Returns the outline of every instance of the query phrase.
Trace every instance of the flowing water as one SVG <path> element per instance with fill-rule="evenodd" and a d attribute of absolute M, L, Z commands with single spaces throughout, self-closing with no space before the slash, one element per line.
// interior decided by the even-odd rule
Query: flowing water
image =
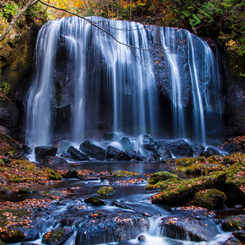
<path fill-rule="evenodd" d="M 148 245 L 152 244 L 163 245 L 180 244 L 187 245 L 202 244 L 211 245 L 221 243 L 227 240 L 231 234 L 230 232 L 224 232 L 218 228 L 216 236 L 208 242 L 194 242 L 189 239 L 176 239 L 170 238 L 164 235 L 164 230 L 161 225 L 162 218 L 169 217 L 175 219 L 182 216 L 187 217 L 205 215 L 201 212 L 191 212 L 179 211 L 164 205 L 157 205 L 151 204 L 149 197 L 158 192 L 158 190 L 149 191 L 145 189 L 146 181 L 136 184 L 126 185 L 111 183 L 115 192 L 114 194 L 103 198 L 106 204 L 103 206 L 89 206 L 83 202 L 87 197 L 98 196 L 97 191 L 101 186 L 105 186 L 109 184 L 107 179 L 99 178 L 96 180 L 83 180 L 72 178 L 74 179 L 65 179 L 59 183 L 51 186 L 40 186 L 36 188 L 36 192 L 32 194 L 24 194 L 11 197 L 19 201 L 28 198 L 43 198 L 38 191 L 42 190 L 71 188 L 75 189 L 75 193 L 57 202 L 53 209 L 38 211 L 35 215 L 43 220 L 41 229 L 40 225 L 40 237 L 36 240 L 31 242 L 39 244 L 45 244 L 40 242 L 45 233 L 49 231 L 73 220 L 77 224 L 73 226 L 74 232 L 66 242 L 66 245 L 76 245 L 76 236 L 80 227 L 79 223 L 83 223 L 91 213 L 101 211 L 109 213 L 118 213 L 127 212 L 144 214 L 148 214 L 149 227 L 146 231 L 140 234 L 128 241 L 122 242 L 100 243 L 101 244 L 143 244 Z M 106 162 L 102 164 L 99 162 L 74 164 L 73 167 L 77 169 L 89 169 L 98 173 L 102 171 L 116 171 L 122 169 L 123 166 L 125 170 L 133 171 L 137 171 L 143 174 L 166 170 L 171 172 L 171 165 L 144 163 L 130 163 Z M 115 205 L 115 202 L 126 206 L 125 208 L 121 208 Z M 177 237 L 183 237 L 183 234 L 176 230 Z M 144 241 L 139 241 L 137 237 L 144 236 Z M 82 206 L 87 208 L 77 209 L 75 205 Z M 56 166 L 59 169 L 67 168 L 67 166 Z M 141 174 L 139 177 L 145 178 Z M 15 245 L 20 245 L 20 243 L 15 243 Z M 116 180 L 122 180 L 120 178 Z"/>
<path fill-rule="evenodd" d="M 152 27 L 153 31 L 139 23 L 124 21 L 114 21 L 92 16 L 88 20 L 93 22 L 93 25 L 83 19 L 73 17 L 51 21 L 44 25 L 39 33 L 36 48 L 36 55 L 35 72 L 28 100 L 26 133 L 28 144 L 41 145 L 47 145 L 58 139 L 61 140 L 65 138 L 78 143 L 83 139 L 96 137 L 103 132 L 119 132 L 134 136 L 146 133 L 163 138 L 168 134 L 175 138 L 190 138 L 200 143 L 206 144 L 207 133 L 219 137 L 217 132 L 220 128 L 220 120 L 222 112 L 222 105 L 220 97 L 221 87 L 218 64 L 218 53 L 214 56 L 213 52 L 205 41 L 185 30 L 166 27 Z M 154 41 L 160 39 L 160 44 L 156 45 Z M 163 89 L 163 94 L 157 91 Z M 164 97 L 165 103 L 161 102 Z"/>
<path fill-rule="evenodd" d="M 97 17 L 88 17 L 92 24 L 85 20 L 74 17 L 51 21 L 44 25 L 40 31 L 36 46 L 36 54 L 35 71 L 29 94 L 27 110 L 26 140 L 29 145 L 50 145 L 56 140 L 67 139 L 78 145 L 84 139 L 99 137 L 102 132 L 118 132 L 117 139 L 111 144 L 119 148 L 120 133 L 133 136 L 133 148 L 139 152 L 143 152 L 142 143 L 142 134 L 147 133 L 163 138 L 168 134 L 175 138 L 190 138 L 205 145 L 209 134 L 219 137 L 222 110 L 221 95 L 221 84 L 218 65 L 218 53 L 214 54 L 206 42 L 185 30 L 166 27 L 147 27 L 135 22 L 107 20 Z M 171 239 L 163 235 L 159 223 L 164 216 L 180 216 L 179 211 L 175 211 L 168 207 L 150 204 L 149 198 L 156 191 L 145 191 L 146 181 L 137 184 L 122 186 L 118 184 L 114 186 L 115 194 L 105 199 L 107 205 L 99 208 L 108 212 L 121 212 L 122 209 L 113 205 L 114 201 L 125 203 L 132 208 L 128 211 L 137 212 L 140 208 L 156 214 L 149 218 L 150 226 L 148 230 L 142 234 L 145 240 L 140 242 L 137 238 L 123 243 L 109 243 L 113 244 L 206 244 L 215 244 L 225 241 L 231 234 L 218 231 L 217 236 L 209 242 L 192 242 L 187 240 Z M 90 169 L 98 172 L 122 170 L 136 171 L 142 174 L 146 174 L 164 170 L 171 171 L 171 166 L 154 163 L 124 162 L 84 162 L 75 167 L 79 169 Z M 64 180 L 53 188 L 63 188 L 76 187 L 76 194 L 70 199 L 83 201 L 88 196 L 97 196 L 96 192 L 100 186 L 108 185 L 108 181 L 99 178 L 95 181 L 84 181 L 77 179 Z M 51 211 L 67 219 L 71 217 L 86 217 L 90 213 L 99 209 L 89 206 L 85 209 L 73 212 L 68 209 L 69 204 L 59 205 L 55 211 Z M 74 233 L 65 244 L 75 244 L 76 235 L 79 227 L 74 227 Z M 45 231 L 61 224 L 54 218 L 53 223 L 48 223 Z M 21 198 L 40 197 L 39 193 L 19 197 Z M 8 195 L 9 200 L 17 198 Z M 41 243 L 42 233 L 40 239 L 34 242 Z"/>

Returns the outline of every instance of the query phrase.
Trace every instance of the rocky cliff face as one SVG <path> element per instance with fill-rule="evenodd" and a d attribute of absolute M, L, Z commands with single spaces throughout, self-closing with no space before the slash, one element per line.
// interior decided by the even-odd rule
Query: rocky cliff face
<path fill-rule="evenodd" d="M 31 84 L 32 71 L 34 59 L 34 51 L 38 30 L 40 29 L 36 22 L 29 22 L 23 17 L 19 23 L 11 32 L 4 41 L 0 43 L 0 53 L 1 83 L 7 84 L 10 87 L 8 97 L 11 99 L 7 99 L 4 95 L 0 97 L 0 112 L 1 126 L 10 131 L 13 135 L 24 141 L 26 104 L 25 103 L 28 90 Z M 223 118 L 224 124 L 222 132 L 223 136 L 228 137 L 241 135 L 245 135 L 245 111 L 244 107 L 245 97 L 245 85 L 244 78 L 237 76 L 240 70 L 233 74 L 233 70 L 229 66 L 232 61 L 234 64 L 234 57 L 232 57 L 227 53 L 221 52 L 223 76 L 224 83 L 223 86 L 224 116 Z M 164 108 L 164 104 L 171 104 L 169 96 L 168 83 L 162 86 L 163 82 L 158 79 L 165 76 L 157 76 L 156 80 L 159 93 L 163 94 L 162 98 L 169 98 L 160 102 Z M 163 61 L 158 61 L 156 56 L 154 73 L 160 74 L 161 70 L 159 67 Z M 59 131 L 63 130 L 65 123 L 60 123 L 60 125 L 56 125 L 54 131 Z M 243 71 L 245 62 L 243 58 L 240 62 L 241 71 Z M 189 103 L 190 96 L 185 98 L 185 104 Z M 58 112 L 53 116 L 59 117 Z M 186 87 L 186 91 L 189 91 L 189 87 Z M 61 110 L 61 114 L 67 115 Z M 154 42 L 161 41 L 157 40 L 151 40 Z M 70 113 L 70 109 L 68 108 L 68 114 Z M 150 25 L 147 30 L 151 29 Z M 56 97 L 62 96 L 58 94 Z M 157 57 L 159 54 L 155 53 Z M 70 114 L 68 118 L 72 117 Z M 57 120 L 61 122 L 63 120 Z"/>
<path fill-rule="evenodd" d="M 0 44 L 0 82 L 1 86 L 0 97 L 0 108 L 1 130 L 7 131 L 15 137 L 20 138 L 20 133 L 24 134 L 24 111 L 25 105 L 24 103 L 25 97 L 30 86 L 34 57 L 36 38 L 41 25 L 42 24 L 47 21 L 46 16 L 41 15 L 37 18 L 34 17 L 36 12 L 41 10 L 43 8 L 35 6 L 31 8 L 22 16 L 20 18 L 15 26 L 11 30 L 4 40 Z M 2 24 L 1 29 L 1 33 L 5 30 L 13 17 L 11 14 L 6 15 L 4 11 L 5 4 L 12 4 L 12 0 L 7 3 L 0 6 L 3 15 L 0 20 Z M 20 3 L 13 3 L 16 7 Z"/>
<path fill-rule="evenodd" d="M 228 52 L 221 51 L 220 53 L 221 55 L 223 75 L 223 89 L 224 99 L 223 97 L 224 105 L 224 120 L 223 135 L 226 137 L 232 137 L 236 136 L 245 135 L 245 78 L 240 75 L 240 74 L 244 73 L 245 69 L 245 56 L 241 57 L 236 56 L 235 52 L 228 51 Z"/>

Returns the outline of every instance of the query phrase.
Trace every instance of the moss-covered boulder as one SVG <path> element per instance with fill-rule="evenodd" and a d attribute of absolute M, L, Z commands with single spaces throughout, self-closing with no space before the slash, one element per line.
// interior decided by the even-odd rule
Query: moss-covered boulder
<path fill-rule="evenodd" d="M 176 166 L 174 170 L 176 172 L 180 172 L 188 174 L 201 174 L 206 175 L 212 173 L 212 172 L 223 171 L 227 169 L 224 165 L 220 163 L 221 159 L 220 157 L 216 156 L 211 156 L 206 159 L 204 156 L 197 156 L 199 157 L 186 158 L 178 159 L 174 162 Z"/>
<path fill-rule="evenodd" d="M 222 225 L 222 229 L 226 231 L 244 230 L 245 230 L 245 215 L 238 215 L 236 216 L 230 216 L 223 220 Z"/>
<path fill-rule="evenodd" d="M 227 199 L 225 194 L 222 192 L 216 189 L 205 189 L 207 190 L 202 190 L 196 193 L 195 192 L 194 198 L 194 202 L 193 200 L 194 205 L 195 205 L 209 209 L 209 210 L 214 209 L 222 208 L 224 203 L 226 200 Z"/>
<path fill-rule="evenodd" d="M 163 217 L 160 224 L 161 234 L 168 237 L 176 239 L 188 240 L 195 241 L 209 241 L 213 239 L 217 234 L 218 232 L 217 225 L 212 221 L 208 219 L 196 219 L 193 217 L 180 216 L 178 217 Z"/>
<path fill-rule="evenodd" d="M 154 190 L 159 189 L 163 190 L 169 186 L 172 185 L 180 183 L 181 180 L 182 182 L 182 179 L 176 178 L 172 178 L 164 181 L 160 181 L 155 184 L 150 184 L 146 185 L 146 189 L 149 190 Z"/>
<path fill-rule="evenodd" d="M 173 204 L 177 204 L 179 205 L 188 203 L 193 197 L 195 193 L 201 190 L 216 188 L 220 187 L 225 184 L 226 179 L 226 175 L 224 172 L 220 172 L 210 176 L 200 177 L 199 178 L 183 180 L 179 182 L 172 183 L 166 186 L 166 188 L 159 193 L 154 195 L 151 197 L 152 203 L 159 203 L 172 205 Z"/>
<path fill-rule="evenodd" d="M 70 227 L 60 227 L 55 229 L 54 229 L 49 232 L 48 232 L 43 236 L 42 243 L 49 245 L 59 245 L 64 244 L 69 237 L 70 236 L 72 235 L 73 231 L 74 230 Z"/>
<path fill-rule="evenodd" d="M 182 180 L 176 176 L 176 175 L 166 171 L 160 171 L 162 172 L 157 172 L 151 175 L 150 179 L 148 181 L 149 184 L 153 185 L 159 182 L 160 181 L 164 181 L 170 179 L 175 179 Z"/>
<path fill-rule="evenodd" d="M 87 203 L 91 204 L 93 206 L 98 206 L 105 205 L 105 202 L 103 200 L 96 197 L 89 197 L 85 199 L 84 202 Z"/>
<path fill-rule="evenodd" d="M 100 188 L 99 188 L 97 192 L 99 195 L 106 196 L 114 193 L 113 187 L 109 186 L 104 186 Z"/>

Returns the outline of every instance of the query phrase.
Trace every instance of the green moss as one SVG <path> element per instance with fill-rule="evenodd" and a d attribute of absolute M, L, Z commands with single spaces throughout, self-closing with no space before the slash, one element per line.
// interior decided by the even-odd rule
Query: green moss
<path fill-rule="evenodd" d="M 211 156 L 207 158 L 207 162 L 211 164 L 219 164 L 220 162 L 218 157 L 214 155 L 212 156 Z"/>
<path fill-rule="evenodd" d="M 109 177 L 123 177 L 136 176 L 141 174 L 136 172 L 131 172 L 123 170 L 121 170 L 117 171 L 111 172 Z"/>
<path fill-rule="evenodd" d="M 166 171 L 160 171 L 162 172 L 157 172 L 151 175 L 150 179 L 148 181 L 149 184 L 152 185 L 156 184 L 160 181 L 164 181 L 170 179 L 175 179 L 182 180 L 179 178 L 174 174 L 170 173 Z"/>
<path fill-rule="evenodd" d="M 107 196 L 114 193 L 113 187 L 109 186 L 105 186 L 100 188 L 99 188 L 97 192 L 98 194 L 103 196 Z"/>
<path fill-rule="evenodd" d="M 59 180 L 63 179 L 63 178 L 60 173 L 55 170 L 47 168 L 45 169 L 48 171 L 49 179 L 52 180 Z"/>
<path fill-rule="evenodd" d="M 226 169 L 227 168 L 223 165 L 219 164 L 194 164 L 192 165 L 187 167 L 177 166 L 175 167 L 174 171 L 178 172 L 182 172 L 188 174 L 201 174 L 205 175 L 209 174 L 213 172 L 220 171 L 225 171 Z"/>
<path fill-rule="evenodd" d="M 227 199 L 225 194 L 222 192 L 216 189 L 205 189 L 207 190 L 202 190 L 196 193 L 195 192 L 193 204 L 197 206 L 203 207 L 209 209 L 209 210 L 213 209 L 222 208 L 224 203 L 226 200 Z"/>
<path fill-rule="evenodd" d="M 222 224 L 222 228 L 227 231 L 241 230 L 245 230 L 245 215 L 238 215 L 236 216 L 230 216 L 223 220 Z"/>
<path fill-rule="evenodd" d="M 245 184 L 245 161 L 244 159 L 240 159 L 239 162 L 236 163 L 229 167 L 227 171 L 226 170 L 227 176 L 227 182 L 232 182 L 239 187 L 244 186 Z"/>
<path fill-rule="evenodd" d="M 214 188 L 225 183 L 226 177 L 226 176 L 225 172 L 217 172 L 219 173 L 215 173 L 210 176 L 201 177 L 193 179 L 188 179 L 180 181 L 172 181 L 166 184 L 161 192 L 153 196 L 152 197 L 152 202 L 155 203 L 171 204 L 182 203 L 188 202 L 190 198 L 192 198 L 195 193 L 201 190 L 207 189 Z"/>

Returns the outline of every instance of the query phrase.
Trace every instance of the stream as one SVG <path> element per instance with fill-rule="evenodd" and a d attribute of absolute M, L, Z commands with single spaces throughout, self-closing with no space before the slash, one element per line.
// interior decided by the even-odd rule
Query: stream
<path fill-rule="evenodd" d="M 145 231 L 126 241 L 105 243 L 103 241 L 103 236 L 101 236 L 101 240 L 98 244 L 119 244 L 124 245 L 128 244 L 159 245 L 177 245 L 181 244 L 185 245 L 192 244 L 222 244 L 231 236 L 231 232 L 223 232 L 220 227 L 220 224 L 215 225 L 218 232 L 209 242 L 199 241 L 192 241 L 187 231 L 176 230 L 176 235 L 175 239 L 166 236 L 165 228 L 161 224 L 162 219 L 170 217 L 175 221 L 178 217 L 193 218 L 197 220 L 202 219 L 210 221 L 215 215 L 211 215 L 203 211 L 193 211 L 179 210 L 174 207 L 162 205 L 151 204 L 150 197 L 158 192 L 158 190 L 149 191 L 145 188 L 147 184 L 145 174 L 153 173 L 159 171 L 171 171 L 171 164 L 128 162 L 85 162 L 75 164 L 71 166 L 61 166 L 53 167 L 59 170 L 71 168 L 92 170 L 96 173 L 107 171 L 127 170 L 143 174 L 135 178 L 142 178 L 143 180 L 134 184 L 123 184 L 122 181 L 118 183 L 116 181 L 125 180 L 136 177 L 129 177 L 116 178 L 112 180 L 95 177 L 90 180 L 73 178 L 69 179 L 64 179 L 57 184 L 41 186 L 36 187 L 35 192 L 31 194 L 20 194 L 2 195 L 2 200 L 19 201 L 29 198 L 44 198 L 39 191 L 45 191 L 53 188 L 58 189 L 72 188 L 76 192 L 61 199 L 49 210 L 43 210 L 35 212 L 35 216 L 43 220 L 43 226 L 39 234 L 39 238 L 32 242 L 36 244 L 46 244 L 41 242 L 45 233 L 60 226 L 73 226 L 73 233 L 64 244 L 69 245 L 77 244 L 76 239 L 77 233 L 82 224 L 86 221 L 91 213 L 103 212 L 109 215 L 124 213 L 131 215 L 139 214 L 148 220 L 149 226 Z M 114 188 L 114 194 L 101 198 L 105 201 L 105 205 L 99 206 L 92 206 L 84 203 L 85 198 L 93 196 L 98 197 L 97 190 L 102 186 L 110 185 Z M 10 243 L 13 245 L 18 245 L 22 243 Z"/>

